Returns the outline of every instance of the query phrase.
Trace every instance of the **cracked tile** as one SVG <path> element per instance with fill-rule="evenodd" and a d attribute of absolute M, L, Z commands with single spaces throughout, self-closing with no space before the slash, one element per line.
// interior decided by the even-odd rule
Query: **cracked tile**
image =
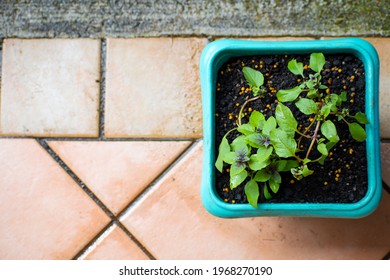
<path fill-rule="evenodd" d="M 74 136 L 81 137 L 98 135 L 98 111 L 100 82 L 100 41 L 91 39 L 5 39 L 3 43 L 2 90 L 1 94 L 0 135 L 25 136 L 43 136 L 47 137 L 60 136 Z"/>
<path fill-rule="evenodd" d="M 199 75 L 199 61 L 200 53 L 207 41 L 199 38 L 137 38 L 133 39 L 107 39 L 106 107 L 105 126 L 105 136 L 110 137 L 170 137 L 197 138 L 202 136 L 202 126 L 201 97 Z"/>
<path fill-rule="evenodd" d="M 126 235 L 124 231 L 115 225 L 114 225 L 104 233 L 88 251 L 81 259 L 92 260 L 147 260 L 149 259 L 137 245 Z"/>
<path fill-rule="evenodd" d="M 81 180 L 85 183 L 114 214 L 117 214 L 142 191 L 162 172 L 190 145 L 190 141 L 135 141 L 131 142 L 121 141 L 110 141 L 106 142 L 92 141 L 48 141 L 49 145 Z"/>
<path fill-rule="evenodd" d="M 0 224 L 0 259 L 71 259 L 97 234 L 108 224 L 109 218 L 57 163 L 50 156 L 35 140 L 19 139 L 0 139 Z"/>
<path fill-rule="evenodd" d="M 122 222 L 146 248 L 152 254 L 158 259 L 381 259 L 390 249 L 390 195 L 385 193 L 378 209 L 371 215 L 365 218 L 357 220 L 308 218 L 266 217 L 235 219 L 223 219 L 212 216 L 202 207 L 200 196 L 202 149 L 202 144 L 198 143 L 151 191 L 121 218 Z"/>

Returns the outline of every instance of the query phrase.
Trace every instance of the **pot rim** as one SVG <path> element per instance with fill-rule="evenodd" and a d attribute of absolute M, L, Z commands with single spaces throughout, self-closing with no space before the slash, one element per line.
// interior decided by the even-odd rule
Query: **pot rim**
<path fill-rule="evenodd" d="M 203 121 L 203 156 L 201 194 L 203 204 L 207 211 L 216 216 L 227 218 L 259 216 L 300 216 L 323 217 L 358 218 L 366 216 L 374 211 L 377 207 L 381 198 L 382 192 L 381 164 L 380 159 L 379 110 L 378 105 L 379 93 L 379 59 L 375 48 L 367 41 L 357 38 L 347 38 L 343 39 L 295 41 L 263 41 L 223 39 L 208 44 L 202 52 L 200 60 L 200 71 L 202 95 Z M 314 52 L 321 52 L 325 54 L 336 53 L 349 53 L 358 57 L 364 64 L 366 79 L 365 112 L 369 121 L 366 127 L 366 150 L 368 173 L 368 189 L 366 194 L 360 201 L 353 203 L 260 203 L 256 209 L 248 204 L 230 204 L 223 201 L 215 191 L 215 172 L 214 163 L 216 158 L 214 153 L 215 125 L 214 121 L 215 105 L 215 88 L 217 71 L 229 58 L 241 56 L 278 54 L 309 54 Z"/>

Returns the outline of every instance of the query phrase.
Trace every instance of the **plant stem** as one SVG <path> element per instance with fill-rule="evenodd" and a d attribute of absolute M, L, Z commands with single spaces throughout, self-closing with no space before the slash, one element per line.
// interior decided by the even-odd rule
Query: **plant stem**
<path fill-rule="evenodd" d="M 260 95 L 255 97 L 254 97 L 250 99 L 247 99 L 242 106 L 239 113 L 238 120 L 238 125 L 240 126 L 242 124 L 241 119 L 242 114 L 245 107 L 248 103 L 256 100 L 260 98 L 261 97 Z"/>
<path fill-rule="evenodd" d="M 341 115 L 342 120 L 348 125 L 351 124 L 342 116 Z"/>
<path fill-rule="evenodd" d="M 317 118 L 318 114 L 317 112 L 316 114 L 313 119 L 314 119 L 310 124 L 304 131 L 305 132 L 301 133 L 298 130 L 298 132 L 301 136 L 298 141 L 298 147 L 300 147 L 300 143 L 302 139 L 302 137 L 311 138 L 311 137 L 305 134 L 308 130 L 309 131 L 312 126 Z"/>
<path fill-rule="evenodd" d="M 313 147 L 315 141 L 316 141 L 318 130 L 319 132 L 320 125 L 320 121 L 317 121 L 316 127 L 314 133 L 312 137 L 312 140 L 306 155 L 306 158 L 308 158 Z"/>

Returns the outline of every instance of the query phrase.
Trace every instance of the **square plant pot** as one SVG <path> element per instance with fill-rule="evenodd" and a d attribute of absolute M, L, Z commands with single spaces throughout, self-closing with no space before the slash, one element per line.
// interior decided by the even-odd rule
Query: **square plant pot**
<path fill-rule="evenodd" d="M 202 202 L 207 211 L 216 216 L 226 218 L 232 218 L 262 216 L 284 216 L 354 218 L 358 218 L 366 216 L 374 211 L 380 202 L 382 189 L 380 150 L 378 95 L 379 73 L 379 61 L 377 53 L 373 46 L 365 40 L 354 38 L 343 39 L 281 42 L 232 40 L 228 39 L 219 40 L 211 43 L 203 50 L 200 61 L 200 68 L 202 95 L 204 144 L 201 193 Z M 283 55 L 287 54 L 296 55 L 303 54 L 308 55 L 312 53 L 335 54 L 352 54 L 361 60 L 364 66 L 365 78 L 365 112 L 368 122 L 365 127 L 366 133 L 365 143 L 366 147 L 367 169 L 367 191 L 363 198 L 356 202 L 350 203 L 318 203 L 306 202 L 292 203 L 266 202 L 258 203 L 257 209 L 248 204 L 234 204 L 225 202 L 218 194 L 216 190 L 216 172 L 215 163 L 217 158 L 215 128 L 215 108 L 217 76 L 221 66 L 231 58 L 264 55 Z"/>

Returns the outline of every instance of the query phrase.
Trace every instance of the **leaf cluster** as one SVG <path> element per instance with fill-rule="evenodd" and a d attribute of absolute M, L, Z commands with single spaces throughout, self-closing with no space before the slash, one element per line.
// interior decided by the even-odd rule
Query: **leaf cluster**
<path fill-rule="evenodd" d="M 353 139 L 361 142 L 365 140 L 366 134 L 362 125 L 369 123 L 365 114 L 361 112 L 351 116 L 348 109 L 342 106 L 347 99 L 347 93 L 344 91 L 340 93 L 331 93 L 327 86 L 322 83 L 321 71 L 325 64 L 325 56 L 321 53 L 313 53 L 310 57 L 310 74 L 306 75 L 304 65 L 293 58 L 288 64 L 288 69 L 294 74 L 302 77 L 302 83 L 294 88 L 279 90 L 276 95 L 279 102 L 276 107 L 274 115 L 267 118 L 260 112 L 255 110 L 251 113 L 248 123 L 241 123 L 241 113 L 247 102 L 260 98 L 265 91 L 263 87 L 264 78 L 261 72 L 248 67 L 243 67 L 243 73 L 255 97 L 249 100 L 242 106 L 237 127 L 229 131 L 223 138 L 219 147 L 219 153 L 215 165 L 218 170 L 222 173 L 224 164 L 230 165 L 230 188 L 233 189 L 245 182 L 244 190 L 249 203 L 255 208 L 261 191 L 266 199 L 272 198 L 272 193 L 277 193 L 281 183 L 281 172 L 289 172 L 299 180 L 314 173 L 309 168 L 309 164 L 318 163 L 323 164 L 330 151 L 340 139 L 334 120 L 346 122 Z M 298 122 L 290 109 L 282 102 L 293 102 L 299 111 L 307 116 L 310 123 L 304 130 L 300 131 Z M 230 144 L 227 138 L 228 134 L 236 130 L 239 134 Z M 304 151 L 299 149 L 301 142 L 305 137 L 310 143 Z M 314 159 L 310 156 L 313 149 L 317 150 L 321 156 Z"/>

